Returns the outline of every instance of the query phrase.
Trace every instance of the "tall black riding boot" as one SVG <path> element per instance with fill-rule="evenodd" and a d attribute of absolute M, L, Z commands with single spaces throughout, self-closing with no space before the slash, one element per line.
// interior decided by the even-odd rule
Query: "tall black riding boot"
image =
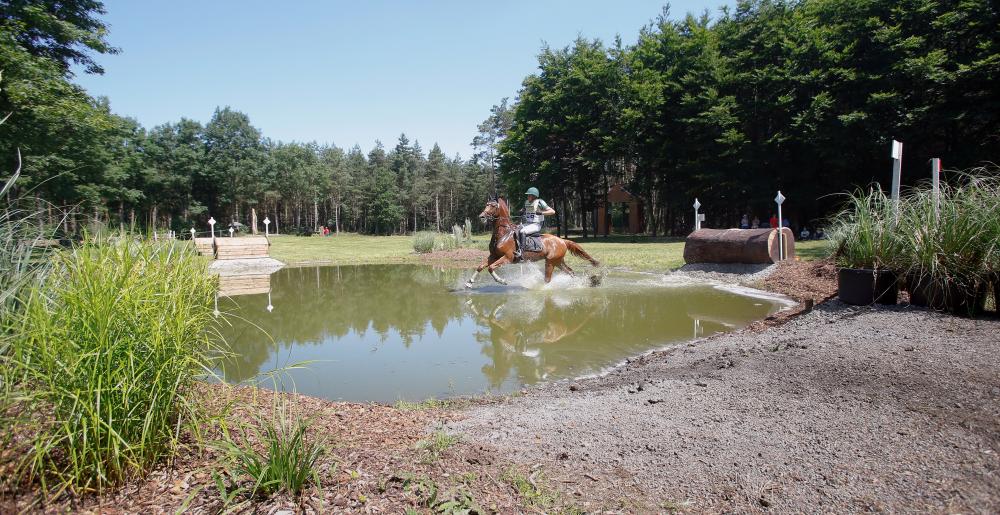
<path fill-rule="evenodd" d="M 519 230 L 515 234 L 515 243 L 514 262 L 520 261 L 522 257 L 522 251 L 524 244 L 524 236 Z"/>

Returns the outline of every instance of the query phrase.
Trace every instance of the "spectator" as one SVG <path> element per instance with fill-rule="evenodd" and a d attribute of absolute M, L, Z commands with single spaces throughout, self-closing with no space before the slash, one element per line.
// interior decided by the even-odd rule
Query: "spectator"
<path fill-rule="evenodd" d="M 783 218 L 782 223 L 782 227 L 790 228 L 790 223 L 788 219 L 787 218 Z"/>
<path fill-rule="evenodd" d="M 800 232 L 800 238 L 801 240 L 805 240 L 809 239 L 811 233 L 807 227 L 803 226 L 802 230 Z"/>
<path fill-rule="evenodd" d="M 771 229 L 772 228 L 778 228 L 778 219 L 775 214 L 772 213 L 772 214 L 769 221 Z"/>
<path fill-rule="evenodd" d="M 760 227 L 760 221 L 758 217 L 754 215 L 754 217 L 751 224 L 751 228 L 755 229 L 759 229 Z"/>
<path fill-rule="evenodd" d="M 750 226 L 748 214 L 743 214 L 740 223 L 740 229 L 749 229 Z"/>

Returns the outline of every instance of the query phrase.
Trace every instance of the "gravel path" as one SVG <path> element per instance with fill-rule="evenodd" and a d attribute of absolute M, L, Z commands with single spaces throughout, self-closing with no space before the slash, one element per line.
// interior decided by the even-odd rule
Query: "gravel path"
<path fill-rule="evenodd" d="M 586 508 L 607 507 L 610 498 L 623 510 L 830 512 L 884 511 L 1000 513 L 1000 320 L 969 320 L 907 307 L 852 308 L 833 300 L 779 327 L 759 333 L 742 331 L 700 341 L 635 360 L 603 377 L 544 385 L 518 398 L 468 411 L 464 420 L 449 425 L 469 443 L 497 449 L 524 464 L 540 464 L 552 481 Z"/>
<path fill-rule="evenodd" d="M 696 263 L 684 265 L 672 273 L 678 273 L 702 279 L 743 284 L 749 284 L 764 280 L 779 268 L 777 264 L 730 264 L 708 263 Z"/>

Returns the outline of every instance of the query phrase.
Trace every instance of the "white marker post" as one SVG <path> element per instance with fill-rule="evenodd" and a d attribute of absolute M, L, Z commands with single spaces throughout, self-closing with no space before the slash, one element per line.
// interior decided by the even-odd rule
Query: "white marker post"
<path fill-rule="evenodd" d="M 192 241 L 195 239 L 196 231 L 194 227 L 193 226 L 190 230 L 191 237 Z"/>
<path fill-rule="evenodd" d="M 213 249 L 215 245 L 215 236 L 214 227 L 216 223 L 217 223 L 213 216 L 209 218 L 208 222 L 211 228 L 211 233 L 212 241 Z"/>
<path fill-rule="evenodd" d="M 894 210 L 894 220 L 898 220 L 901 173 L 901 166 L 903 143 L 893 139 L 892 145 L 891 156 L 893 160 L 893 174 L 892 179 L 891 194 Z"/>
<path fill-rule="evenodd" d="M 269 225 L 271 222 L 268 217 L 265 216 L 263 222 L 265 226 L 265 233 L 266 237 L 269 236 Z"/>
<path fill-rule="evenodd" d="M 779 260 L 783 260 L 785 258 L 785 254 L 783 232 L 784 226 L 782 212 L 782 205 L 786 198 L 783 195 L 779 190 L 774 200 L 777 204 L 778 208 L 778 220 L 779 228 L 778 226 L 779 234 Z"/>
<path fill-rule="evenodd" d="M 229 227 L 228 231 L 230 235 L 230 237 L 233 237 L 234 232 L 234 228 L 233 227 Z"/>
<path fill-rule="evenodd" d="M 935 211 L 935 220 L 939 220 L 940 210 L 940 183 L 941 161 L 939 158 L 931 158 L 932 172 L 932 192 Z"/>
<path fill-rule="evenodd" d="M 695 213 L 695 231 L 702 229 L 701 228 L 701 221 L 702 219 L 699 213 L 699 209 L 702 205 L 696 197 L 693 206 Z"/>
<path fill-rule="evenodd" d="M 269 313 L 273 311 L 273 306 L 271 300 L 271 293 L 269 289 L 268 294 L 268 303 L 266 307 L 266 309 Z"/>

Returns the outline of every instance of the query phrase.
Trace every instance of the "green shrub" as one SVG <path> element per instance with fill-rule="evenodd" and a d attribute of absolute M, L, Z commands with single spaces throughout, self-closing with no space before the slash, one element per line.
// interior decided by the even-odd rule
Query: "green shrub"
<path fill-rule="evenodd" d="M 429 231 L 423 231 L 415 233 L 413 247 L 417 253 L 431 253 L 434 249 L 437 233 Z"/>
<path fill-rule="evenodd" d="M 439 234 L 436 239 L 435 244 L 435 250 L 452 250 L 460 246 L 460 240 L 456 240 L 453 234 Z"/>
<path fill-rule="evenodd" d="M 429 253 L 438 250 L 451 250 L 461 246 L 461 239 L 456 237 L 454 233 L 450 234 L 444 234 L 432 231 L 421 231 L 414 234 L 414 239 L 413 248 L 418 253 Z"/>
<path fill-rule="evenodd" d="M 44 491 L 99 491 L 108 486 L 146 473 L 153 464 L 174 452 L 186 423 L 195 415 L 190 386 L 198 375 L 212 368 L 207 357 L 211 351 L 209 336 L 215 280 L 191 247 L 170 243 L 138 243 L 128 237 L 85 245 L 74 250 L 55 254 L 52 270 L 43 281 L 36 282 L 24 296 L 23 312 L 15 316 L 14 343 L 3 364 L 13 383 L 28 386 L 31 396 L 20 401 L 23 412 L 38 415 L 12 429 L 27 439 L 16 470 L 19 478 L 40 481 Z"/>

